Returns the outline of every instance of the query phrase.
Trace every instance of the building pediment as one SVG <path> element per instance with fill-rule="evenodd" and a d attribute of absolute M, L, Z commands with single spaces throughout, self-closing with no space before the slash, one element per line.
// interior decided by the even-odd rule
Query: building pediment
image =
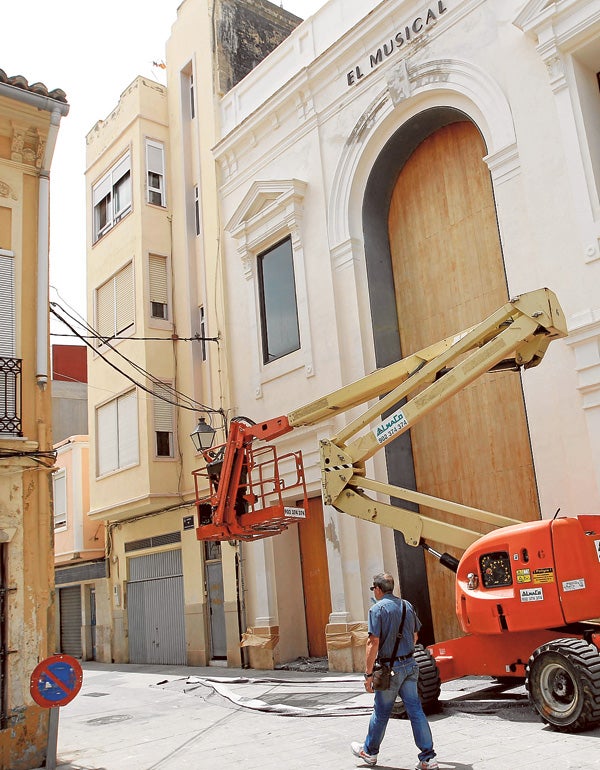
<path fill-rule="evenodd" d="M 516 26 L 526 32 L 530 32 L 534 30 L 539 23 L 551 16 L 554 11 L 557 4 L 554 0 L 530 0 L 524 7 L 513 22 Z"/>
<path fill-rule="evenodd" d="M 539 32 L 551 22 L 561 21 L 561 26 L 580 28 L 583 24 L 584 28 L 594 21 L 598 22 L 598 7 L 586 0 L 530 0 L 524 7 L 515 19 L 513 24 L 528 34 L 539 38 Z"/>
<path fill-rule="evenodd" d="M 297 179 L 289 180 L 270 180 L 254 182 L 249 189 L 225 228 L 235 239 L 250 235 L 252 231 L 263 228 L 270 222 L 289 220 L 291 214 L 293 221 L 300 220 L 303 207 L 303 199 L 306 191 L 307 183 Z"/>

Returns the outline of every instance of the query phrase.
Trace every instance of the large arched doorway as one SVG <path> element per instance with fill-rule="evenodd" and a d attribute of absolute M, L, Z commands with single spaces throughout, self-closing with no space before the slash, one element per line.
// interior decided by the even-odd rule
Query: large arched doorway
<path fill-rule="evenodd" d="M 482 159 L 487 151 L 477 127 L 458 112 L 432 110 L 427 128 L 415 121 L 400 131 L 383 154 L 388 156 L 388 178 L 383 185 L 383 166 L 379 166 L 379 184 L 389 191 L 386 228 L 389 289 L 386 315 L 396 314 L 399 348 L 404 356 L 479 321 L 507 300 L 507 290 L 489 170 Z M 534 472 L 520 379 L 516 373 L 498 373 L 481 378 L 413 428 L 402 451 L 388 454 L 388 465 L 396 483 L 410 484 L 427 493 L 526 520 L 539 517 Z M 431 559 L 417 571 L 406 567 L 407 549 L 399 546 L 399 568 L 405 594 L 414 595 L 422 613 L 425 599 L 420 581 L 428 586 L 432 627 L 436 639 L 452 638 L 460 632 L 454 613 L 454 577 Z M 365 231 L 381 240 L 384 223 L 365 218 Z M 382 288 L 366 238 L 367 256 L 377 295 Z M 389 158 L 400 152 L 395 168 L 389 169 Z M 444 544 L 430 544 L 440 550 L 448 550 Z"/>

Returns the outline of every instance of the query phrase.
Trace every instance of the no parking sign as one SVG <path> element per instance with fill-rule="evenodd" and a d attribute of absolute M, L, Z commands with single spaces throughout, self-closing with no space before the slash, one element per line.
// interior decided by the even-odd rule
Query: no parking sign
<path fill-rule="evenodd" d="M 70 702 L 78 693 L 81 688 L 83 677 L 81 666 L 75 658 L 67 655 L 59 654 L 50 657 L 39 663 L 34 670 L 30 679 L 30 692 L 33 699 L 40 707 L 50 708 L 63 706 Z"/>

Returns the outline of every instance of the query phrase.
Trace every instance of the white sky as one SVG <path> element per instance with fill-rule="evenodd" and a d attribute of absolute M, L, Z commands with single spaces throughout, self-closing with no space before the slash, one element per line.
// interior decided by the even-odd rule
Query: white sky
<path fill-rule="evenodd" d="M 104 0 L 98 5 L 81 0 L 18 0 L 11 5 L 3 31 L 0 52 L 0 67 L 8 76 L 23 75 L 30 85 L 40 80 L 51 90 L 57 88 L 64 90 L 71 108 L 68 116 L 62 119 L 51 171 L 51 228 L 50 261 L 51 300 L 63 300 L 81 314 L 85 316 L 85 137 L 97 120 L 105 118 L 116 105 L 121 93 L 138 74 L 165 83 L 164 72 L 151 64 L 165 59 L 165 46 L 181 0 Z M 287 10 L 305 19 L 325 4 L 326 0 L 274 0 Z M 54 342 L 68 344 L 77 341 L 67 338 L 55 338 Z M 61 324 L 51 324 L 55 332 L 68 332 Z"/>

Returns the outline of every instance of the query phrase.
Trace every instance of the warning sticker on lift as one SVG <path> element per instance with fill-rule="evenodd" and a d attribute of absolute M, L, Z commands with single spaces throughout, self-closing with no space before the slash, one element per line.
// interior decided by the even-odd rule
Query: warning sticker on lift
<path fill-rule="evenodd" d="M 394 435 L 403 429 L 408 426 L 408 421 L 401 409 L 395 412 L 387 418 L 372 431 L 379 444 L 382 444 Z"/>
<path fill-rule="evenodd" d="M 555 582 L 554 569 L 552 568 L 542 568 L 533 570 L 533 584 L 544 584 L 551 583 Z"/>
<path fill-rule="evenodd" d="M 531 583 L 531 576 L 529 567 L 524 569 L 516 569 L 516 577 L 517 583 Z"/>
<path fill-rule="evenodd" d="M 598 559 L 600 562 L 600 540 L 595 540 L 594 542 Z"/>
<path fill-rule="evenodd" d="M 586 588 L 585 579 L 581 578 L 579 579 L 575 579 L 568 581 L 563 581 L 562 586 L 563 591 L 567 592 L 571 591 L 582 590 Z"/>
<path fill-rule="evenodd" d="M 520 589 L 521 602 L 529 602 L 542 601 L 544 600 L 543 589 L 541 588 L 528 588 L 524 589 Z"/>
<path fill-rule="evenodd" d="M 306 513 L 304 508 L 296 507 L 284 507 L 284 514 L 286 517 L 293 518 L 306 519 Z"/>

